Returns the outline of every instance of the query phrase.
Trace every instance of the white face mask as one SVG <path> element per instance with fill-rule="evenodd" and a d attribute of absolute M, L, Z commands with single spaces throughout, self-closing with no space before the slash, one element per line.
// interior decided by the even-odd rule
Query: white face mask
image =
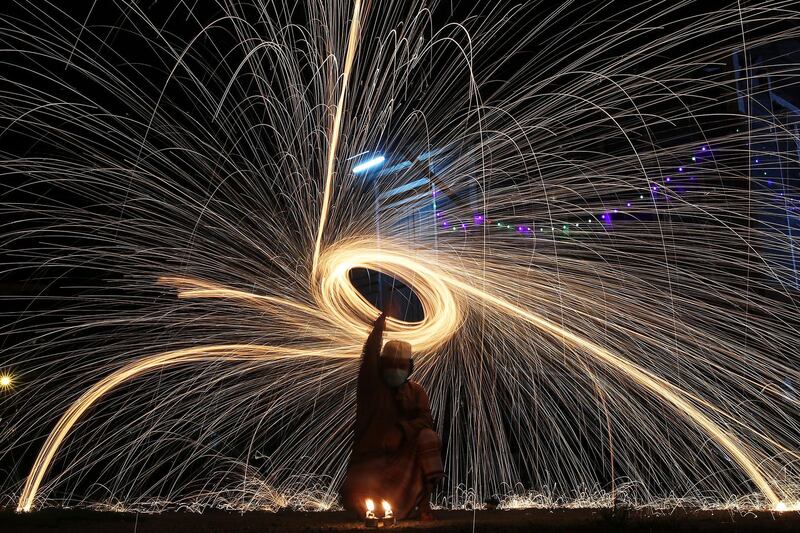
<path fill-rule="evenodd" d="M 384 381 L 388 386 L 392 388 L 396 388 L 400 386 L 405 383 L 408 377 L 408 371 L 403 369 L 399 369 L 389 368 L 382 371 Z"/>

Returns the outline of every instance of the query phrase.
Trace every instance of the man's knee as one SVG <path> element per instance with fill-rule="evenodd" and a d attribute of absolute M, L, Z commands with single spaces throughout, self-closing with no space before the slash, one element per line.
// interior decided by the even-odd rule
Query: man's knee
<path fill-rule="evenodd" d="M 444 476 L 441 454 L 441 441 L 437 433 L 430 429 L 424 429 L 419 432 L 417 439 L 417 459 L 422 475 L 426 482 L 433 484 Z"/>
<path fill-rule="evenodd" d="M 441 442 L 437 433 L 433 429 L 425 428 L 420 430 L 417 436 L 417 444 L 421 449 L 441 448 Z"/>

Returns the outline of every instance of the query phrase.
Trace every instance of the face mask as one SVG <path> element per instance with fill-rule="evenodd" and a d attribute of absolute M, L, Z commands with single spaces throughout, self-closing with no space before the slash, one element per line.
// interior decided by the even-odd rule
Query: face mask
<path fill-rule="evenodd" d="M 382 374 L 385 382 L 388 386 L 392 388 L 396 388 L 400 386 L 405 383 L 408 377 L 408 371 L 401 369 L 384 369 Z"/>

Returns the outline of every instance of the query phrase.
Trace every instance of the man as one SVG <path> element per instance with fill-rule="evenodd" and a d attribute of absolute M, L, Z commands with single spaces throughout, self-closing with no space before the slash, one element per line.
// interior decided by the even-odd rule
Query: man
<path fill-rule="evenodd" d="M 369 498 L 376 503 L 379 517 L 381 512 L 380 501 L 387 500 L 397 518 L 407 518 L 417 506 L 420 520 L 433 520 L 430 505 L 430 498 L 434 485 L 444 476 L 441 458 L 441 445 L 438 435 L 434 432 L 428 397 L 421 385 L 407 379 L 413 368 L 410 343 L 400 341 L 388 341 L 381 351 L 386 314 L 382 313 L 377 319 L 364 347 L 358 379 L 355 433 L 352 450 L 342 491 L 343 507 L 357 513 L 360 518 L 365 517 L 366 507 L 365 500 Z"/>

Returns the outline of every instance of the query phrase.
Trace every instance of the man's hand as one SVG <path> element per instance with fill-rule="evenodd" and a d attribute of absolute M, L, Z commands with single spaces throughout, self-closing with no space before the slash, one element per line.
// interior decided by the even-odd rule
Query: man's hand
<path fill-rule="evenodd" d="M 402 431 L 398 426 L 394 426 L 384 435 L 383 444 L 384 450 L 391 452 L 398 451 L 402 443 L 404 436 Z"/>

